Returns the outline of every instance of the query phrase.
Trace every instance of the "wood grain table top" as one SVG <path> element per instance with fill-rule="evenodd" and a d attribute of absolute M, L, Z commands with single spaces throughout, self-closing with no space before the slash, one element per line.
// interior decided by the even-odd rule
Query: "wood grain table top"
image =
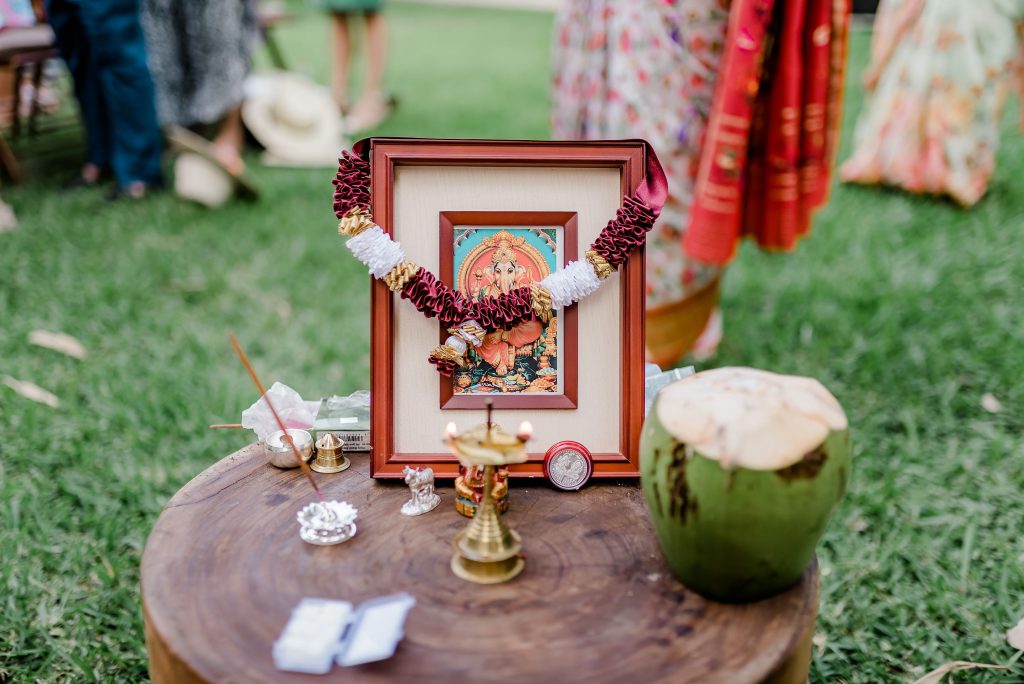
<path fill-rule="evenodd" d="M 783 595 L 745 606 L 708 602 L 673 580 L 662 558 L 637 483 L 594 483 L 578 492 L 559 492 L 540 480 L 513 480 L 508 523 L 523 536 L 526 570 L 506 584 L 485 586 L 466 583 L 451 574 L 452 539 L 469 521 L 455 512 L 451 485 L 437 487 L 443 503 L 429 514 L 409 518 L 398 513 L 410 490 L 399 483 L 377 483 L 368 477 L 369 454 L 349 454 L 354 465 L 343 473 L 315 476 L 327 497 L 349 501 L 359 509 L 357 536 L 341 545 L 320 548 L 300 541 L 295 515 L 314 495 L 298 471 L 270 467 L 255 444 L 226 457 L 196 477 L 171 498 L 149 537 L 142 560 L 142 595 L 154 681 L 278 682 L 315 681 L 311 677 L 274 670 L 270 648 L 303 596 L 347 600 L 355 602 L 404 590 L 418 599 L 406 622 L 406 636 L 391 660 L 350 668 L 336 667 L 319 681 L 372 682 L 694 682 L 761 682 L 790 658 L 815 621 L 818 571 L 812 566 L 798 585 Z"/>

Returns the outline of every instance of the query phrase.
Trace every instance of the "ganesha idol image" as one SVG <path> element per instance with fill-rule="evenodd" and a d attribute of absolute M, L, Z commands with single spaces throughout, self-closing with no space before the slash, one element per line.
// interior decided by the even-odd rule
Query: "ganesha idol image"
<path fill-rule="evenodd" d="M 492 244 L 496 247 L 491 254 L 491 262 L 489 266 L 474 273 L 474 286 L 470 289 L 473 300 L 500 296 L 520 287 L 529 286 L 533 281 L 526 267 L 518 263 L 516 248 L 522 249 L 525 239 L 521 237 L 515 237 L 503 230 L 491 238 L 484 238 L 484 244 Z M 534 318 L 509 329 L 496 331 L 487 335 L 476 351 L 479 356 L 493 366 L 498 376 L 504 376 L 514 367 L 517 348 L 531 344 L 539 339 L 542 333 L 541 323 Z"/>
<path fill-rule="evenodd" d="M 459 265 L 457 286 L 475 301 L 497 297 L 538 281 L 550 273 L 555 257 L 554 233 L 540 229 L 514 229 L 518 232 L 530 231 L 532 239 L 503 229 L 487 235 L 492 229 L 479 229 L 463 232 L 462 239 L 472 240 L 475 244 Z M 555 373 L 550 366 L 556 347 L 554 337 L 558 327 L 554 319 L 545 323 L 533 318 L 505 330 L 497 330 L 486 335 L 479 346 L 474 349 L 470 367 L 455 377 L 457 391 L 493 391 L 492 386 L 500 387 L 499 391 L 525 391 L 537 377 Z M 546 389 L 553 386 L 553 376 L 550 382 L 540 383 Z"/>

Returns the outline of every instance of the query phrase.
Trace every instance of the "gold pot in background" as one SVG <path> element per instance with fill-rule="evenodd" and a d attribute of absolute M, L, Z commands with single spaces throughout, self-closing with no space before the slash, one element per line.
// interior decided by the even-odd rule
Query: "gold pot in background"
<path fill-rule="evenodd" d="M 646 359 L 664 368 L 670 368 L 676 365 L 692 347 L 705 328 L 718 302 L 720 275 L 709 282 L 701 289 L 678 301 L 647 309 L 646 314 Z"/>

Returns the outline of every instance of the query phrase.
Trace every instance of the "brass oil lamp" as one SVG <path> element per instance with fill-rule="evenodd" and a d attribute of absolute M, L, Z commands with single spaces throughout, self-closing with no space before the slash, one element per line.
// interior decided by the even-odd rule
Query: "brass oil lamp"
<path fill-rule="evenodd" d="M 463 466 L 482 466 L 484 470 L 484 486 L 483 497 L 474 517 L 466 529 L 459 533 L 454 540 L 455 552 L 451 560 L 451 568 L 454 574 L 464 580 L 481 584 L 502 583 L 515 577 L 524 569 L 525 561 L 520 552 L 522 544 L 520 536 L 507 525 L 503 517 L 498 514 L 493 496 L 494 468 L 527 461 L 526 444 L 533 430 L 527 421 L 522 424 L 517 435 L 509 434 L 491 420 L 493 405 L 488 401 L 486 423 L 461 434 L 457 433 L 454 423 L 448 423 L 444 440 Z"/>

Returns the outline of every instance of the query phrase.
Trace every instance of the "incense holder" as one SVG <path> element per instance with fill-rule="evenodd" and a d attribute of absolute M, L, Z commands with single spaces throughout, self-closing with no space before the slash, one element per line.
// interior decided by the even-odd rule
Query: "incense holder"
<path fill-rule="evenodd" d="M 357 530 L 355 522 L 357 515 L 357 509 L 347 502 L 332 500 L 310 503 L 298 512 L 297 519 L 300 525 L 300 538 L 305 542 L 316 545 L 332 545 L 341 543 L 350 539 L 354 536 Z"/>
<path fill-rule="evenodd" d="M 264 442 L 264 450 L 270 463 L 276 467 L 284 469 L 299 467 L 291 447 L 284 438 L 284 432 L 279 430 L 268 435 Z M 311 434 L 305 430 L 293 428 L 289 428 L 287 432 L 304 461 L 308 461 L 312 454 L 313 442 Z"/>

